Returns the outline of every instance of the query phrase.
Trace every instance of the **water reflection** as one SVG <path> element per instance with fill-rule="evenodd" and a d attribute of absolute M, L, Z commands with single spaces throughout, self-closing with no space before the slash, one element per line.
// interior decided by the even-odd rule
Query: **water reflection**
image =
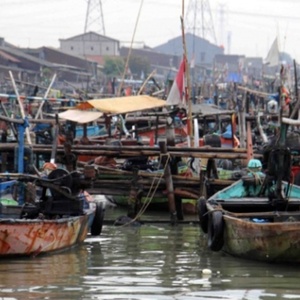
<path fill-rule="evenodd" d="M 227 256 L 221 253 L 213 253 L 207 249 L 206 240 L 197 225 L 188 224 L 173 226 L 168 224 L 160 225 L 148 225 L 138 227 L 116 227 L 109 225 L 104 225 L 102 235 L 97 238 L 88 238 L 84 244 L 68 252 L 31 259 L 24 259 L 0 261 L 0 299 L 10 300 L 15 299 L 82 299 L 86 300 L 97 299 L 154 299 L 161 300 L 230 299 L 261 300 L 278 299 L 300 299 L 299 268 L 295 266 L 274 265 L 252 262 Z M 210 269 L 212 274 L 202 274 L 204 269 Z"/>
<path fill-rule="evenodd" d="M 79 247 L 67 252 L 33 258 L 13 259 L 4 261 L 0 261 L 0 299 L 74 299 L 70 297 L 74 294 L 66 289 L 69 287 L 77 287 L 81 288 L 81 280 L 82 274 L 86 273 L 88 269 L 87 262 L 88 252 L 86 247 Z M 47 298 L 49 293 L 52 295 L 51 298 Z M 62 298 L 61 291 L 64 291 Z M 59 297 L 55 298 L 56 293 Z M 24 295 L 30 295 L 30 298 Z M 74 300 L 76 299 L 76 292 Z"/>

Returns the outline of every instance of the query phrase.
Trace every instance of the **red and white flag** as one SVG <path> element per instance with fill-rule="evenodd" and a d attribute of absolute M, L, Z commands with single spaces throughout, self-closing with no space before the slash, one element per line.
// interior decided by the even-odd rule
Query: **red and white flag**
<path fill-rule="evenodd" d="M 186 61 L 185 57 L 184 57 L 180 65 L 178 72 L 168 95 L 166 103 L 169 105 L 178 105 L 182 107 L 186 106 L 186 97 L 185 93 L 186 87 L 186 75 L 185 77 L 186 69 Z"/>

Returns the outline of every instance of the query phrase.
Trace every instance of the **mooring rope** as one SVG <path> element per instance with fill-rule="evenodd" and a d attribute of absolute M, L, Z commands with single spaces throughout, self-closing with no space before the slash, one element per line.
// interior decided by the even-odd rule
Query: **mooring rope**
<path fill-rule="evenodd" d="M 159 165 L 161 165 L 162 158 L 163 156 L 167 156 L 167 158 L 163 171 L 161 174 L 157 173 L 157 176 L 154 177 L 151 184 L 150 188 L 148 192 L 144 203 L 139 211 L 133 219 L 126 223 L 120 226 L 125 226 L 129 225 L 134 222 L 138 220 L 144 213 L 152 201 L 154 196 L 161 181 L 163 176 L 164 176 L 165 170 L 170 160 L 170 156 L 171 157 L 169 153 L 165 153 L 167 154 L 161 154 L 160 156 Z M 156 179 L 159 178 L 155 187 L 154 186 L 155 179 Z"/>

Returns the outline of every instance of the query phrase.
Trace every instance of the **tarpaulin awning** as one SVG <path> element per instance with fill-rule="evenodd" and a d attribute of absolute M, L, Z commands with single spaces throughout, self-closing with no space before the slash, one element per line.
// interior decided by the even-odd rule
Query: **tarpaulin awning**
<path fill-rule="evenodd" d="M 82 124 L 91 122 L 101 117 L 103 114 L 102 112 L 92 111 L 86 111 L 75 109 L 71 109 L 69 110 L 68 110 L 58 114 L 59 118 L 64 119 Z"/>
<path fill-rule="evenodd" d="M 209 104 L 205 104 L 201 103 L 203 104 L 197 104 L 192 106 L 192 114 L 197 115 L 207 116 L 216 115 L 229 115 L 234 113 L 236 111 L 232 110 L 228 110 L 220 109 L 218 106 Z"/>
<path fill-rule="evenodd" d="M 138 95 L 136 96 L 131 96 L 110 98 L 89 100 L 86 102 L 78 105 L 77 108 L 87 108 L 87 102 L 90 106 L 90 108 L 94 108 L 104 113 L 109 114 L 120 114 L 132 112 L 164 107 L 167 105 L 165 100 L 163 100 L 147 95 Z"/>

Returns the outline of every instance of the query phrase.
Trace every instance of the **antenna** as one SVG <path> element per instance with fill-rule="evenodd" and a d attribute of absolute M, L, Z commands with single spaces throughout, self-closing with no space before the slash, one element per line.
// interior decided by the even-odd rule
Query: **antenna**
<path fill-rule="evenodd" d="M 95 23 L 97 23 L 98 31 L 96 28 L 94 31 L 105 36 L 105 30 L 103 14 L 102 5 L 102 1 L 100 0 L 88 0 L 87 3 L 86 19 L 85 20 L 84 33 L 85 33 L 90 30 L 91 30 L 91 26 Z"/>
<path fill-rule="evenodd" d="M 198 36 L 202 37 L 204 39 L 210 40 L 217 45 L 217 40 L 215 32 L 213 20 L 209 2 L 209 0 L 190 0 L 189 3 L 187 12 L 185 16 L 186 31 Z"/>

